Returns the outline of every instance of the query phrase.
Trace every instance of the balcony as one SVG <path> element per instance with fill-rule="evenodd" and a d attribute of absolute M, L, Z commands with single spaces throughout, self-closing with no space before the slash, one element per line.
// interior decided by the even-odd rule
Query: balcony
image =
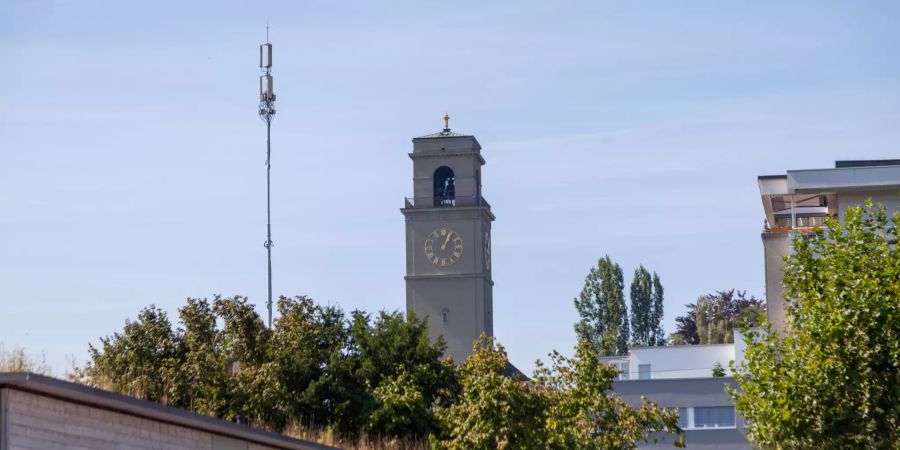
<path fill-rule="evenodd" d="M 764 197 L 764 206 L 766 210 L 766 220 L 765 233 L 780 233 L 799 232 L 806 233 L 818 228 L 824 227 L 827 218 L 838 213 L 832 205 L 836 205 L 836 200 L 828 195 L 817 194 L 812 196 L 800 197 L 793 195 L 772 195 Z"/>
<path fill-rule="evenodd" d="M 775 221 L 772 227 L 766 229 L 765 231 L 771 233 L 787 233 L 792 231 L 805 232 L 809 232 L 816 228 L 824 228 L 826 219 L 830 216 L 824 215 L 799 215 L 794 218 L 794 222 L 792 225 L 792 217 L 776 216 Z"/>
<path fill-rule="evenodd" d="M 490 207 L 489 203 L 481 196 L 455 196 L 451 197 L 445 196 L 443 197 L 409 197 L 405 198 L 405 208 L 417 208 L 421 209 L 428 208 L 439 208 L 468 207 L 479 206 Z"/>

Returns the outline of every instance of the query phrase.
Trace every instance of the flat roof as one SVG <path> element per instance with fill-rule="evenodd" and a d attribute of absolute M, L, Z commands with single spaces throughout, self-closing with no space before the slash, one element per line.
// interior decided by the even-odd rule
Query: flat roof
<path fill-rule="evenodd" d="M 292 438 L 278 433 L 262 430 L 212 417 L 201 415 L 184 410 L 79 384 L 29 372 L 0 373 L 0 388 L 19 390 L 75 403 L 184 427 L 276 448 L 290 450 L 307 450 L 334 449 L 332 447 Z"/>
<path fill-rule="evenodd" d="M 841 160 L 835 161 L 835 168 L 867 167 L 880 166 L 900 165 L 900 159 L 885 159 L 881 160 Z"/>
<path fill-rule="evenodd" d="M 835 191 L 860 190 L 878 190 L 895 188 L 900 186 L 900 166 L 892 165 L 873 165 L 869 166 L 846 167 L 827 169 L 787 170 L 788 186 L 792 192 L 803 193 L 811 193 Z"/>

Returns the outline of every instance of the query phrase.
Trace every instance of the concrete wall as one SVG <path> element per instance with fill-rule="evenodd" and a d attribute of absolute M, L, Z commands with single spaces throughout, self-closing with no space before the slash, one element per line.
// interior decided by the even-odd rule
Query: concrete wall
<path fill-rule="evenodd" d="M 767 319 L 774 331 L 783 331 L 786 325 L 786 314 L 783 294 L 784 264 L 784 257 L 790 253 L 792 233 L 763 233 L 762 238 L 764 253 L 766 296 L 766 309 Z"/>
<path fill-rule="evenodd" d="M 703 378 L 711 376 L 711 369 L 717 361 L 727 371 L 730 361 L 735 358 L 733 344 L 722 344 L 718 345 L 695 345 L 631 348 L 629 362 L 629 380 L 639 380 L 639 364 L 651 364 L 651 379 Z"/>
<path fill-rule="evenodd" d="M 159 450 L 164 449 L 228 450 L 265 450 L 274 448 L 255 444 L 202 431 L 75 403 L 46 396 L 13 389 L 2 388 L 3 408 L 0 429 L 0 450 L 107 449 Z"/>
<path fill-rule="evenodd" d="M 415 312 L 418 317 L 423 318 L 427 316 L 429 335 L 433 342 L 441 335 L 447 344 L 446 356 L 453 356 L 454 362 L 461 363 L 472 353 L 473 342 L 483 333 L 492 334 L 492 316 L 489 281 L 479 275 L 474 277 L 407 279 L 407 310 Z M 443 313 L 447 313 L 447 324 L 443 319 Z"/>
<path fill-rule="evenodd" d="M 726 384 L 736 387 L 736 383 L 729 377 L 723 378 L 707 378 L 633 381 L 618 381 L 614 383 L 613 390 L 632 406 L 640 406 L 642 395 L 664 407 L 670 408 L 677 407 L 682 408 L 712 406 L 728 406 L 732 404 L 724 389 Z M 685 442 L 688 449 L 711 450 L 746 450 L 752 448 L 746 438 L 746 423 L 740 415 L 736 413 L 736 427 L 728 429 L 685 430 Z M 657 442 L 639 444 L 638 449 L 672 449 L 674 436 L 662 433 L 656 433 Z"/>
<path fill-rule="evenodd" d="M 842 192 L 838 197 L 838 203 L 839 217 L 843 218 L 847 208 L 864 204 L 866 199 L 871 198 L 876 205 L 880 203 L 886 207 L 889 216 L 895 212 L 900 212 L 900 193 L 893 191 L 871 191 L 867 192 Z"/>

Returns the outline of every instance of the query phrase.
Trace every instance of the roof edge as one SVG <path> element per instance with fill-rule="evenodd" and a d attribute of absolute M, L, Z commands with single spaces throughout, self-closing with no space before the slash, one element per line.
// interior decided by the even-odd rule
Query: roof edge
<path fill-rule="evenodd" d="M 476 137 L 471 134 L 457 132 L 446 129 L 445 130 L 438 132 L 416 137 L 411 140 L 415 141 L 419 140 L 440 139 L 465 138 L 470 138 L 474 139 Z"/>
<path fill-rule="evenodd" d="M 101 409 L 112 411 L 228 437 L 286 450 L 309 450 L 332 449 L 333 447 L 293 438 L 277 433 L 230 422 L 215 417 L 205 416 L 173 407 L 51 377 L 29 372 L 0 372 L 0 388 L 19 390 Z"/>

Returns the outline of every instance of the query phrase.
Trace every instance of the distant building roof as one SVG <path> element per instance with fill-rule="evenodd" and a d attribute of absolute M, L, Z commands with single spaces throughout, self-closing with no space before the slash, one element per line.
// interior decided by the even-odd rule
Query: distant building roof
<path fill-rule="evenodd" d="M 50 377 L 27 372 L 0 373 L 0 388 L 15 389 L 52 397 L 65 401 L 128 414 L 151 420 L 173 424 L 201 431 L 284 450 L 308 450 L 331 449 L 332 447 L 292 438 L 276 433 L 257 429 L 212 417 L 200 415 L 184 410 Z"/>

